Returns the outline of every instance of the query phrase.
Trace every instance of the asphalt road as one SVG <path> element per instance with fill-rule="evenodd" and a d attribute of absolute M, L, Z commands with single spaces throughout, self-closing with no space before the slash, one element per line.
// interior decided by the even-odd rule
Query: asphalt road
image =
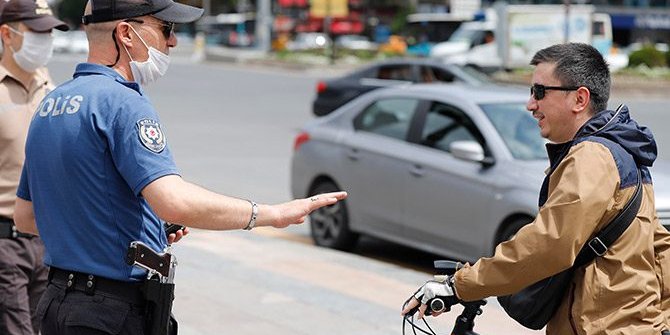
<path fill-rule="evenodd" d="M 400 304 L 417 286 L 428 279 L 432 260 L 438 257 L 370 239 L 365 241 L 354 253 L 343 253 L 314 247 L 308 241 L 308 228 L 303 225 L 284 230 L 258 229 L 251 232 L 195 232 L 175 247 L 175 253 L 179 259 L 175 313 L 181 322 L 179 334 L 259 334 L 271 332 L 276 335 L 313 334 L 401 334 Z M 214 191 L 266 203 L 290 200 L 289 171 L 293 139 L 301 125 L 311 118 L 310 105 L 318 78 L 337 74 L 325 69 L 295 72 L 278 68 L 252 67 L 213 63 L 193 64 L 183 57 L 175 58 L 166 77 L 146 90 L 161 116 L 163 129 L 184 178 Z M 667 99 L 614 97 L 613 105 L 623 100 L 632 108 L 634 117 L 655 130 L 662 158 L 670 159 L 668 132 L 662 126 L 670 124 L 670 112 L 666 111 Z M 476 327 L 481 334 L 533 334 L 506 318 L 493 299 Z M 58 55 L 50 65 L 52 77 L 59 83 L 70 78 L 75 63 L 84 59 L 82 55 Z M 452 312 L 433 321 L 438 333 L 447 333 L 457 313 Z"/>

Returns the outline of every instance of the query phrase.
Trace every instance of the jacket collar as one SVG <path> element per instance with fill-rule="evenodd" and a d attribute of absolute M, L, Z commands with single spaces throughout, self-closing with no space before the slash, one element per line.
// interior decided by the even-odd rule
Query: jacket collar
<path fill-rule="evenodd" d="M 592 136 L 604 131 L 613 124 L 615 124 L 622 114 L 628 115 L 628 108 L 624 105 L 620 105 L 616 111 L 604 110 L 596 114 L 583 125 L 576 133 L 573 139 L 567 142 L 561 143 L 547 143 L 546 147 L 550 163 L 550 167 L 547 172 L 548 176 L 558 165 L 573 144 L 580 139 L 588 136 Z"/>

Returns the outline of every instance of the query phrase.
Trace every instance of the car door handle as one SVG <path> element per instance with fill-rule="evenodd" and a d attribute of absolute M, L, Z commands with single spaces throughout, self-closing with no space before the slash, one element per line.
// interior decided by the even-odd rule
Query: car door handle
<path fill-rule="evenodd" d="M 410 174 L 416 177 L 422 177 L 425 173 L 425 171 L 423 167 L 419 165 L 413 165 L 410 169 Z"/>
<path fill-rule="evenodd" d="M 354 148 L 350 148 L 347 152 L 346 155 L 349 159 L 353 161 L 357 161 L 359 158 L 359 150 Z"/>

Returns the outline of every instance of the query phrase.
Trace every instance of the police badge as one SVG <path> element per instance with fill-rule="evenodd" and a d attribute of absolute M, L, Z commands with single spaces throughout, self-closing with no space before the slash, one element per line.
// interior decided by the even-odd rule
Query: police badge
<path fill-rule="evenodd" d="M 141 141 L 142 145 L 151 151 L 156 153 L 160 153 L 164 149 L 166 145 L 166 140 L 161 130 L 160 125 L 157 121 L 150 119 L 142 119 L 137 121 L 140 143 Z"/>

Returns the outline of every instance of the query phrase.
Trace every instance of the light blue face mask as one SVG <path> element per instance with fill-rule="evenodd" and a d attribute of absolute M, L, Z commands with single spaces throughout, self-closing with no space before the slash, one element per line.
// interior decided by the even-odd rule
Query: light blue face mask
<path fill-rule="evenodd" d="M 130 64 L 132 73 L 135 81 L 144 86 L 156 81 L 166 73 L 170 63 L 170 56 L 154 48 L 147 45 L 146 43 L 133 27 L 131 25 L 131 28 L 139 38 L 140 40 L 148 50 L 148 59 L 145 61 L 137 61 L 133 60 L 124 44 L 124 47 L 131 60 Z"/>
<path fill-rule="evenodd" d="M 27 31 L 25 32 L 21 32 L 11 27 L 9 28 L 13 33 L 23 36 L 23 42 L 21 48 L 16 52 L 11 46 L 9 47 L 13 53 L 13 57 L 19 67 L 28 72 L 34 72 L 39 68 L 45 66 L 51 58 L 53 53 L 53 35 L 50 33 L 39 33 Z"/>

